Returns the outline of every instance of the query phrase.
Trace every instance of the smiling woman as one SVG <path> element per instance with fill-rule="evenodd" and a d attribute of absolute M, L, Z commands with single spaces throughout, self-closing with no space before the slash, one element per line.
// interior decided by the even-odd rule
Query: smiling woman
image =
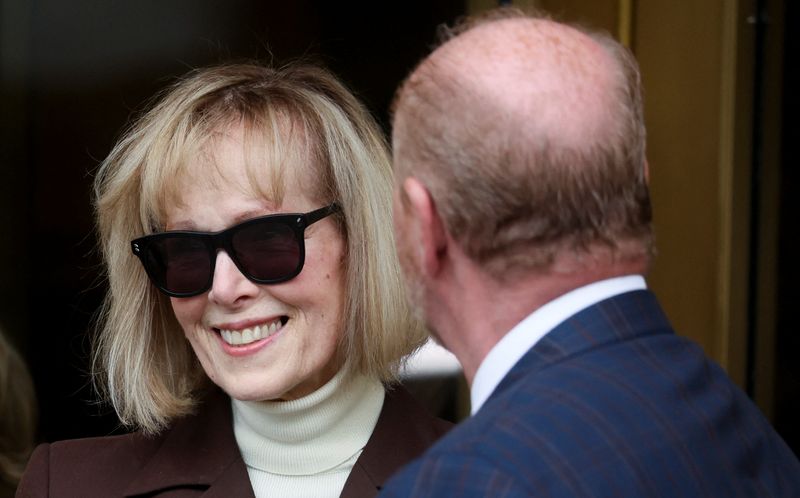
<path fill-rule="evenodd" d="M 392 385 L 402 359 L 422 343 L 426 336 L 407 308 L 391 232 L 391 172 L 383 136 L 367 112 L 331 74 L 317 67 L 293 66 L 276 70 L 256 65 L 228 65 L 192 72 L 165 93 L 152 110 L 140 117 L 102 164 L 95 183 L 97 220 L 110 288 L 95 343 L 95 373 L 100 394 L 114 407 L 122 422 L 138 431 L 128 435 L 44 444 L 35 451 L 19 489 L 25 496 L 117 496 L 125 494 L 202 493 L 211 490 L 226 496 L 373 496 L 393 471 L 428 447 L 448 426 L 427 414 L 400 386 Z"/>

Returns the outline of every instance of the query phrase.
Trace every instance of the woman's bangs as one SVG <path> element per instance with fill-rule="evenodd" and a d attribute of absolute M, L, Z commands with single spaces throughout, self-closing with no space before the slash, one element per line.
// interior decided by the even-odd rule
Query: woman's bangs
<path fill-rule="evenodd" d="M 243 143 L 246 168 L 252 195 L 264 198 L 279 207 L 283 202 L 287 185 L 293 183 L 308 191 L 312 198 L 317 198 L 318 191 L 317 170 L 319 163 L 316 159 L 318 146 L 318 142 L 307 134 L 308 127 L 300 117 L 291 115 L 287 112 L 279 109 L 270 108 L 257 118 L 248 123 L 244 123 Z M 309 185 L 309 179 L 315 183 Z"/>
<path fill-rule="evenodd" d="M 142 207 L 150 222 L 150 229 L 154 231 L 163 230 L 169 208 L 183 204 L 182 191 L 188 180 L 195 182 L 203 178 L 210 178 L 214 175 L 202 174 L 199 168 L 204 168 L 203 164 L 208 164 L 209 145 L 213 143 L 215 133 L 207 126 L 199 122 L 193 126 L 182 126 L 169 137 L 164 138 L 153 145 L 142 170 Z"/>

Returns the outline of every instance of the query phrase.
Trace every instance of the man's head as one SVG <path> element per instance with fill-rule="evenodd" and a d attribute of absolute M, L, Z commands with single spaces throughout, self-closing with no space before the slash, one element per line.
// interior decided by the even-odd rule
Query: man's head
<path fill-rule="evenodd" d="M 436 336 L 458 356 L 469 379 L 486 353 L 512 327 L 532 311 L 565 292 L 597 280 L 646 271 L 652 251 L 651 212 L 647 181 L 640 81 L 637 65 L 628 51 L 607 35 L 592 33 L 513 10 L 502 9 L 465 23 L 416 68 L 399 90 L 394 104 L 393 135 L 395 174 L 395 224 L 401 261 L 405 271 L 410 297 Z"/>
<path fill-rule="evenodd" d="M 602 250 L 614 260 L 648 259 L 651 252 L 651 211 L 646 177 L 645 140 L 639 74 L 634 58 L 608 35 L 589 33 L 540 17 L 530 17 L 516 11 L 500 10 L 491 16 L 467 22 L 416 68 L 397 93 L 394 109 L 393 134 L 395 173 L 401 203 L 409 200 L 401 185 L 407 177 L 414 177 L 426 188 L 447 232 L 468 256 L 491 275 L 501 280 L 522 272 L 548 270 L 557 256 L 570 255 L 580 260 Z"/>

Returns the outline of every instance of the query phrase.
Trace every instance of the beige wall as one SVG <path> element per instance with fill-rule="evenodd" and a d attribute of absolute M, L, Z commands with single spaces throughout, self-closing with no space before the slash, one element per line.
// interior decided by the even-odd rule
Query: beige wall
<path fill-rule="evenodd" d="M 733 194 L 739 182 L 734 182 L 731 145 L 732 121 L 731 102 L 734 89 L 730 87 L 733 65 L 725 23 L 729 14 L 718 1 L 687 2 L 679 8 L 668 2 L 642 2 L 635 15 L 636 39 L 633 48 L 640 62 L 646 94 L 646 117 L 649 134 L 648 142 L 655 220 L 659 254 L 649 281 L 662 300 L 678 331 L 698 341 L 710 355 L 722 363 L 738 383 L 743 383 L 744 368 L 741 346 L 745 323 L 746 298 L 741 291 L 747 287 L 741 270 L 746 266 L 746 254 L 732 252 L 731 239 L 739 237 L 746 246 L 746 233 L 733 229 Z"/>

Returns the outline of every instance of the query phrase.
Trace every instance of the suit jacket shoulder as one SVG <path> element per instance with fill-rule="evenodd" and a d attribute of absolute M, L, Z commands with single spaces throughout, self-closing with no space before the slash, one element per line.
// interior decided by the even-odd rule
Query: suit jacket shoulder
<path fill-rule="evenodd" d="M 675 335 L 651 292 L 639 291 L 610 298 L 575 315 L 549 333 L 518 362 L 476 415 L 460 425 L 387 485 L 387 496 L 547 496 L 800 496 L 800 464 L 757 409 L 696 344 Z"/>
<path fill-rule="evenodd" d="M 62 497 L 164 496 L 177 497 L 254 497 L 245 465 L 235 442 L 229 398 L 221 392 L 215 392 L 193 415 L 180 420 L 162 434 L 150 437 L 137 433 L 124 435 L 65 441 L 40 445 L 32 456 L 17 492 L 18 497 Z M 350 498 L 375 496 L 383 483 L 397 468 L 420 454 L 448 429 L 450 424 L 432 417 L 400 386 L 388 391 L 378 423 L 347 481 L 342 496 Z"/>

